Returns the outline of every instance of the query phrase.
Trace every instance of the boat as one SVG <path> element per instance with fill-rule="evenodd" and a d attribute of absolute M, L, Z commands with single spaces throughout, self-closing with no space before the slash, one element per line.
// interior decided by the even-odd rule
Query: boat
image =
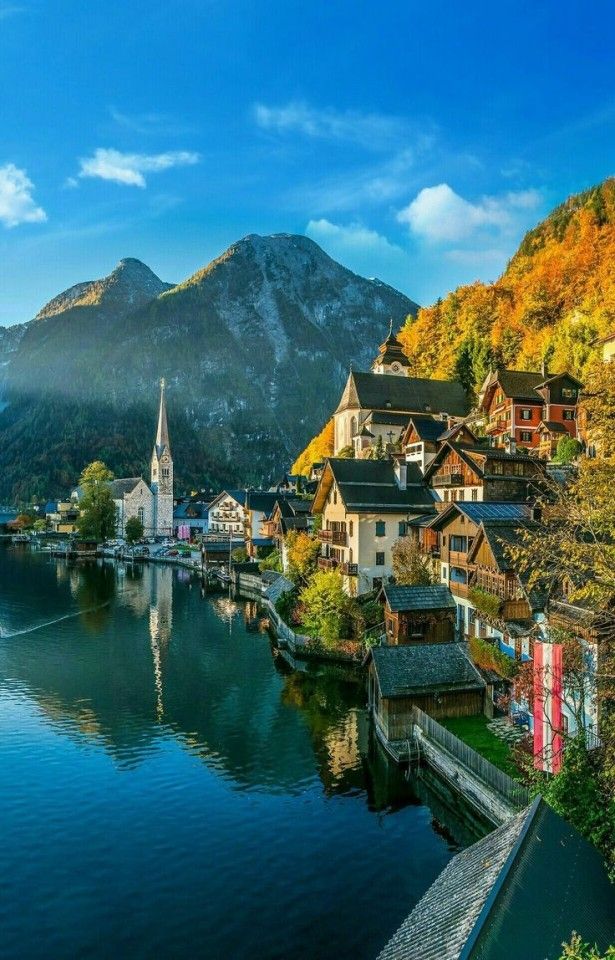
<path fill-rule="evenodd" d="M 25 533 L 17 533 L 12 535 L 11 540 L 12 543 L 26 543 L 30 542 L 30 536 Z"/>

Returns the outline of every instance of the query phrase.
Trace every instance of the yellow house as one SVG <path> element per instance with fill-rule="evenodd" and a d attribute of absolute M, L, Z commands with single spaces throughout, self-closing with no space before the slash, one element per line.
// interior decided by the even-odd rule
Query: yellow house
<path fill-rule="evenodd" d="M 321 569 L 339 570 L 343 577 L 346 591 L 351 595 L 363 594 L 387 582 L 392 573 L 392 547 L 399 538 L 406 535 L 409 521 L 419 516 L 435 512 L 433 495 L 424 483 L 418 466 L 400 458 L 384 461 L 331 458 L 326 461 L 312 507 L 312 514 L 322 514 L 321 530 L 318 535 L 322 543 L 322 553 L 318 561 Z"/>

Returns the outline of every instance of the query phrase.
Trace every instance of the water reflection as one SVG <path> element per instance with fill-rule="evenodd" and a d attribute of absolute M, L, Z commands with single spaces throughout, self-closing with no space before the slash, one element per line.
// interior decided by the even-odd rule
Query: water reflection
<path fill-rule="evenodd" d="M 73 564 L 36 557 L 20 571 L 38 582 L 37 602 L 27 606 L 27 619 L 40 619 L 49 597 L 61 590 L 65 601 L 75 611 L 31 632 L 23 624 L 18 643 L 0 644 L 0 675 L 32 696 L 50 722 L 65 735 L 104 748 L 121 767 L 135 768 L 171 738 L 230 781 L 235 789 L 256 789 L 274 793 L 299 792 L 318 779 L 326 796 L 364 794 L 371 810 L 388 811 L 419 801 L 422 787 L 410 786 L 371 741 L 364 707 L 365 695 L 361 675 L 328 666 L 296 673 L 278 659 L 273 669 L 269 640 L 259 631 L 256 605 L 217 595 L 201 600 L 198 580 L 169 566 L 96 563 Z M 0 616 L 8 600 L 0 596 Z"/>

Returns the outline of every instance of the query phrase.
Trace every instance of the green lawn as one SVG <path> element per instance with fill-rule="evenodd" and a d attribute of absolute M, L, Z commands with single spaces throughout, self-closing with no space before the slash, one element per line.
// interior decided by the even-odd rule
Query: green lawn
<path fill-rule="evenodd" d="M 466 743 L 497 767 L 512 777 L 518 777 L 519 773 L 513 761 L 510 746 L 487 729 L 488 718 L 480 716 L 441 719 L 439 722 L 461 740 Z"/>

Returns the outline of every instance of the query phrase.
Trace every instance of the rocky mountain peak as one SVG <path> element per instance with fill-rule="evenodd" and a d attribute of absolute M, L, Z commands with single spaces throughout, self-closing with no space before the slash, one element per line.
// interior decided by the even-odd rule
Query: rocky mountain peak
<path fill-rule="evenodd" d="M 136 258 L 123 258 L 109 275 L 98 280 L 81 282 L 67 289 L 48 302 L 36 315 L 35 320 L 44 320 L 78 307 L 109 307 L 115 310 L 123 308 L 130 310 L 135 309 L 145 304 L 173 286 L 160 280 L 149 267 Z"/>

